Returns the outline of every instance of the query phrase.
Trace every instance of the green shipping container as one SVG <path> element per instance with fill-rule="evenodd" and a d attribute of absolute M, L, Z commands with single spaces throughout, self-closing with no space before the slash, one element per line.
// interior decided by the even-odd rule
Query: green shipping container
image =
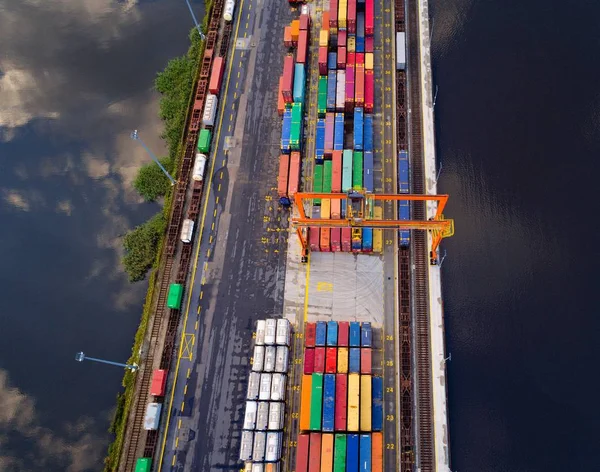
<path fill-rule="evenodd" d="M 360 151 L 354 151 L 353 158 L 353 172 L 352 185 L 355 190 L 359 190 L 363 188 L 363 153 Z"/>
<path fill-rule="evenodd" d="M 346 472 L 346 457 L 347 439 L 345 434 L 335 434 L 334 455 L 333 472 Z"/>
<path fill-rule="evenodd" d="M 320 76 L 318 84 L 318 112 L 319 116 L 323 117 L 326 113 L 327 103 L 327 96 L 328 80 L 327 76 Z"/>
<path fill-rule="evenodd" d="M 292 150 L 300 150 L 300 146 L 302 123 L 303 119 L 302 112 L 302 103 L 293 103 L 292 108 L 291 133 L 290 131 L 290 145 Z"/>
<path fill-rule="evenodd" d="M 315 165 L 314 169 L 313 182 L 313 193 L 323 193 L 323 181 L 324 167 L 323 163 L 318 165 Z M 317 205 L 321 205 L 321 199 L 314 199 L 313 204 Z"/>
<path fill-rule="evenodd" d="M 180 309 L 182 299 L 183 295 L 183 286 L 180 284 L 171 284 L 169 290 L 168 296 L 167 303 L 168 308 L 175 309 Z"/>
<path fill-rule="evenodd" d="M 136 463 L 135 472 L 150 472 L 151 468 L 152 460 L 151 458 L 139 458 Z"/>
<path fill-rule="evenodd" d="M 208 129 L 204 129 L 200 131 L 197 148 L 199 152 L 206 153 L 208 153 L 210 149 L 211 137 L 211 133 Z"/>
<path fill-rule="evenodd" d="M 323 193 L 332 193 L 332 160 L 325 160 L 323 167 Z"/>
<path fill-rule="evenodd" d="M 342 192 L 346 192 L 352 188 L 352 150 L 344 150 L 343 153 L 342 178 Z"/>
<path fill-rule="evenodd" d="M 311 402 L 310 413 L 310 431 L 320 431 L 321 429 L 322 410 L 323 390 L 323 374 L 319 373 L 312 373 L 312 380 Z"/>

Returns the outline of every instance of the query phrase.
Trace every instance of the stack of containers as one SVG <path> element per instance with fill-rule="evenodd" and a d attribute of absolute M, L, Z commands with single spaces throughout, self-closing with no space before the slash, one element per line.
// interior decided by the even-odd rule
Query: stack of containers
<path fill-rule="evenodd" d="M 305 323 L 304 373 L 301 386 L 300 433 L 298 437 L 295 472 L 326 471 L 382 471 L 383 439 L 382 435 L 383 419 L 383 378 L 372 376 L 372 357 L 373 339 L 371 323 L 321 321 L 314 323 Z"/>
<path fill-rule="evenodd" d="M 252 366 L 248 382 L 245 413 L 243 422 L 240 452 L 240 460 L 252 464 L 262 464 L 255 467 L 269 468 L 263 463 L 280 464 L 283 435 L 282 431 L 284 424 L 286 384 L 291 336 L 291 327 L 289 322 L 285 319 L 258 320 L 257 325 L 255 343 L 252 360 Z"/>

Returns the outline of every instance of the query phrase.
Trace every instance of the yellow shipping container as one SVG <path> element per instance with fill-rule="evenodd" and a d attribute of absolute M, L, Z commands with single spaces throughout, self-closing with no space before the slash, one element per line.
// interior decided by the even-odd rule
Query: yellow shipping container
<path fill-rule="evenodd" d="M 371 411 L 372 399 L 372 380 L 371 375 L 361 375 L 360 407 L 360 428 L 361 432 L 370 432 L 372 428 L 372 415 Z"/>
<path fill-rule="evenodd" d="M 327 198 L 328 199 L 322 199 L 321 202 L 321 218 L 324 219 L 330 219 L 331 217 L 331 199 Z"/>
<path fill-rule="evenodd" d="M 348 36 L 347 39 L 347 52 L 355 52 L 355 48 L 356 40 L 355 36 Z"/>
<path fill-rule="evenodd" d="M 334 434 L 322 434 L 321 453 L 321 461 L 320 472 L 333 472 L 333 458 L 334 438 Z"/>
<path fill-rule="evenodd" d="M 359 432 L 359 408 L 360 386 L 360 374 L 348 374 L 348 400 L 347 423 L 347 430 L 351 432 Z"/>
<path fill-rule="evenodd" d="M 291 23 L 291 30 L 292 40 L 294 41 L 298 41 L 299 37 L 300 25 L 299 20 L 293 20 Z"/>
<path fill-rule="evenodd" d="M 320 31 L 319 44 L 322 47 L 327 47 L 328 45 L 329 35 L 329 31 L 327 30 L 323 30 L 323 29 Z"/>
<path fill-rule="evenodd" d="M 338 28 L 345 29 L 347 25 L 346 26 L 347 8 L 347 0 L 340 0 L 338 4 Z"/>
<path fill-rule="evenodd" d="M 371 53 L 367 52 L 366 54 L 365 52 L 365 70 L 373 70 L 374 62 L 374 57 L 373 53 Z"/>
<path fill-rule="evenodd" d="M 377 253 L 383 253 L 383 229 L 373 229 L 373 251 Z M 374 209 L 374 219 L 379 220 L 383 220 L 383 216 L 382 208 L 376 206 Z"/>
<path fill-rule="evenodd" d="M 310 429 L 310 409 L 311 401 L 312 379 L 312 375 L 303 375 L 302 379 L 301 388 L 300 420 L 300 431 L 306 431 Z"/>
<path fill-rule="evenodd" d="M 337 359 L 337 369 L 338 373 L 347 373 L 348 371 L 348 357 L 349 353 L 348 348 L 344 347 L 340 347 L 338 350 Z"/>

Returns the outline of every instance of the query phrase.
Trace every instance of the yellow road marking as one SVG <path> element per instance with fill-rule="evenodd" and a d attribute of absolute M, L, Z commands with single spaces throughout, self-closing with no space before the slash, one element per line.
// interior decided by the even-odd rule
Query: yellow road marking
<path fill-rule="evenodd" d="M 205 256 L 210 257 L 211 253 L 211 249 L 209 248 L 207 251 L 207 255 Z"/>
<path fill-rule="evenodd" d="M 217 213 L 217 211 L 218 210 L 214 209 L 213 216 L 216 217 Z M 214 225 L 214 222 L 213 223 Z"/>
<path fill-rule="evenodd" d="M 172 462 L 172 466 L 174 466 L 176 462 L 176 457 L 177 456 L 173 455 Z"/>
<path fill-rule="evenodd" d="M 184 410 L 185 405 L 184 401 L 182 401 L 181 408 L 181 412 L 185 411 Z"/>
<path fill-rule="evenodd" d="M 219 183 L 218 187 L 218 191 L 222 190 L 221 189 L 221 183 Z"/>
<path fill-rule="evenodd" d="M 310 272 L 310 260 L 311 256 L 309 251 L 308 258 L 308 260 L 306 264 L 305 293 L 304 302 L 304 323 L 307 323 L 308 307 L 309 290 Z"/>
<path fill-rule="evenodd" d="M 209 237 L 209 243 L 212 243 L 213 238 L 212 233 Z"/>
<path fill-rule="evenodd" d="M 188 384 L 187 383 L 184 387 L 184 395 L 188 394 L 187 393 Z"/>
<path fill-rule="evenodd" d="M 217 196 L 216 199 L 215 203 L 218 204 L 219 200 L 219 196 Z"/>
<path fill-rule="evenodd" d="M 214 230 L 215 226 L 215 225 L 214 221 L 211 226 L 211 229 Z M 214 215 L 215 217 L 216 215 L 216 210 Z"/>
<path fill-rule="evenodd" d="M 179 419 L 178 424 L 178 429 L 182 428 L 181 427 L 182 421 L 183 420 Z"/>
<path fill-rule="evenodd" d="M 203 299 L 203 291 L 201 291 L 200 294 L 200 299 Z"/>
<path fill-rule="evenodd" d="M 233 98 L 236 99 L 237 97 L 237 92 L 234 92 Z"/>
<path fill-rule="evenodd" d="M 179 447 L 178 446 L 178 437 L 176 437 L 175 444 L 175 448 Z"/>
<path fill-rule="evenodd" d="M 196 321 L 195 326 L 195 330 L 198 330 L 199 323 L 200 322 Z"/>
<path fill-rule="evenodd" d="M 191 368 L 188 368 L 187 373 L 187 378 L 190 378 L 191 372 Z"/>
<path fill-rule="evenodd" d="M 226 159 L 224 158 L 222 162 L 223 167 L 226 163 Z"/>
<path fill-rule="evenodd" d="M 221 180 L 223 177 L 223 171 L 221 171 L 219 177 Z"/>
<path fill-rule="evenodd" d="M 247 14 L 247 18 L 249 21 L 250 17 L 250 13 Z"/>
<path fill-rule="evenodd" d="M 248 22 L 246 22 L 245 27 L 247 30 L 248 26 Z M 241 60 L 240 62 L 240 68 L 241 66 Z"/>
<path fill-rule="evenodd" d="M 197 310 L 197 314 L 200 314 L 201 309 L 200 305 L 198 305 Z"/>

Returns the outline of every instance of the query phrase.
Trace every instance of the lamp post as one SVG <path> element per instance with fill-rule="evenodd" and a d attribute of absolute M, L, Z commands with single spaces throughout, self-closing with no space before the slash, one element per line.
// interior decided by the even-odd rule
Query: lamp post
<path fill-rule="evenodd" d="M 138 130 L 134 130 L 130 135 L 131 139 L 139 142 L 150 156 L 153 161 L 157 164 L 170 181 L 171 185 L 175 185 L 176 181 L 174 179 L 167 171 L 164 167 L 159 161 L 158 159 L 150 150 L 142 140 L 139 135 Z"/>
<path fill-rule="evenodd" d="M 201 40 L 205 40 L 205 36 L 203 33 L 194 13 L 191 5 L 189 2 L 189 0 L 185 0 L 188 7 L 193 20 L 199 33 Z"/>
<path fill-rule="evenodd" d="M 138 368 L 137 364 L 128 364 L 115 362 L 86 356 L 83 352 L 78 352 L 75 357 L 75 360 L 79 362 L 83 362 L 84 360 L 88 360 L 101 363 L 123 367 L 132 371 L 135 372 Z"/>

